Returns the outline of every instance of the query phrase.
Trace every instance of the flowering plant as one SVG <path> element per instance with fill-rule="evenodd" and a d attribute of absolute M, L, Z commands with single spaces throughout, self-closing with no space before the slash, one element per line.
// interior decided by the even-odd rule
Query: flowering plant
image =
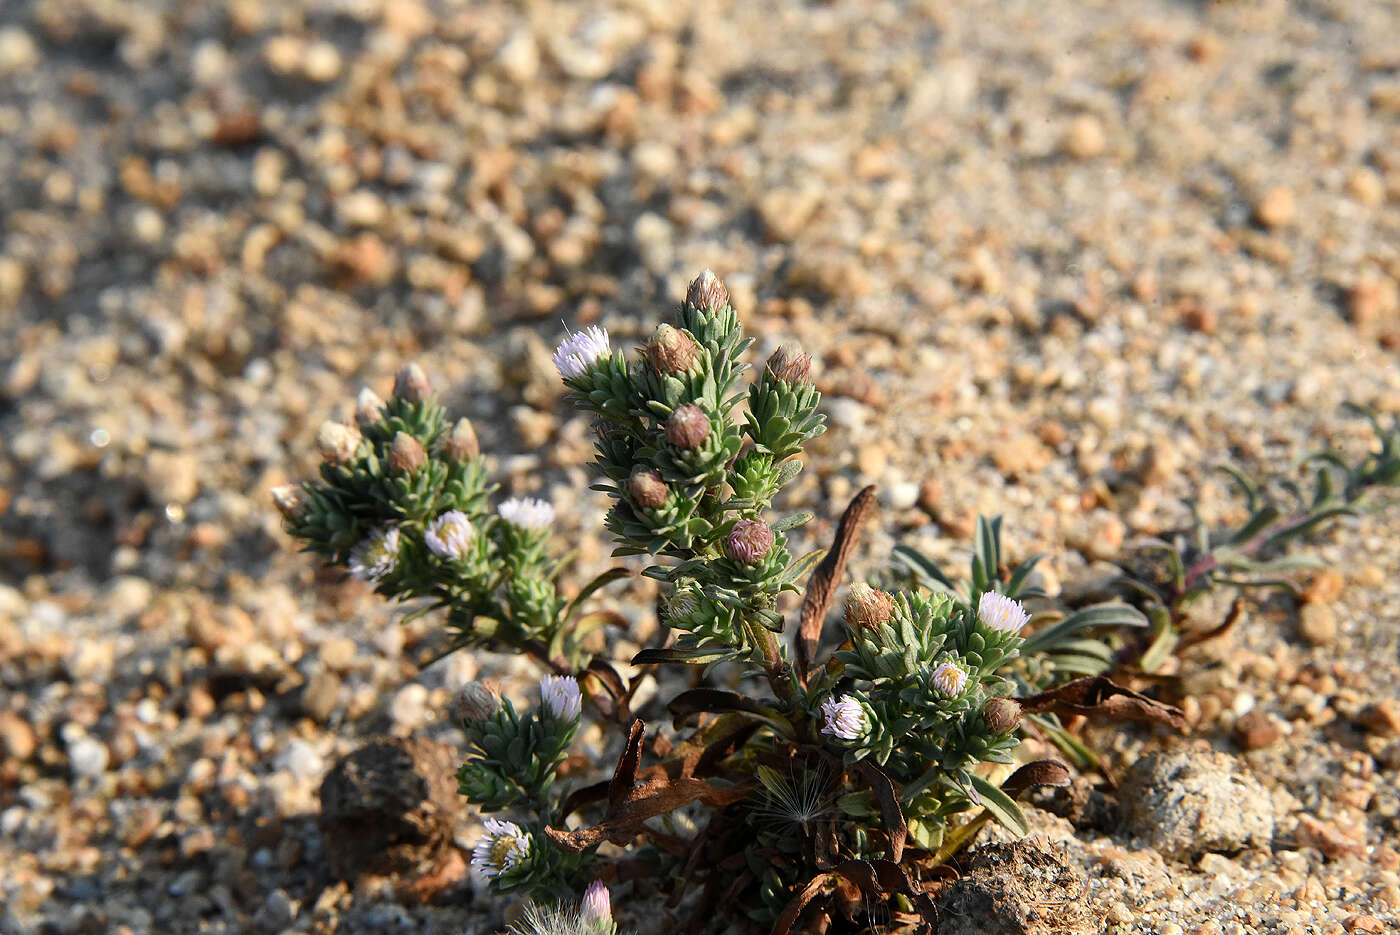
<path fill-rule="evenodd" d="M 559 903 L 595 880 L 579 909 L 538 909 L 539 924 L 570 931 L 612 931 L 610 902 L 601 885 L 654 876 L 701 929 L 708 919 L 791 932 L 801 919 L 841 931 L 863 927 L 872 898 L 914 931 L 933 926 L 930 876 L 991 820 L 1023 834 L 1027 826 L 1015 798 L 1030 787 L 1069 781 L 1059 761 L 1026 762 L 1017 745 L 1023 713 L 1052 716 L 1061 704 L 1092 711 L 1097 701 L 1047 692 L 1051 670 L 1025 661 L 1034 560 L 1003 575 L 997 523 L 985 523 L 966 599 L 948 587 L 881 590 L 864 581 L 850 585 L 839 624 L 828 626 L 828 611 L 874 493 L 867 488 L 845 510 L 832 549 L 794 556 L 786 534 L 812 517 L 773 514 L 775 499 L 802 469 L 802 447 L 825 429 L 808 356 L 793 346 L 776 351 L 744 389 L 746 339 L 723 284 L 708 270 L 692 283 L 675 324 L 660 324 L 637 359 L 622 355 L 598 326 L 567 336 L 553 358 L 578 407 L 594 416 L 599 487 L 613 500 L 605 520 L 621 555 L 645 556 L 642 573 L 661 582 L 666 640 L 627 660 L 634 667 L 695 666 L 691 686 L 668 700 L 675 734 L 656 734 L 645 766 L 647 729 L 630 711 L 641 675 L 626 681 L 611 660 L 587 651 L 583 637 L 614 616 L 579 611 L 585 599 L 628 571 L 604 572 L 568 601 L 558 593 L 548 537 L 554 511 L 541 500 L 508 500 L 489 510 L 493 493 L 470 422 L 449 423 L 417 367 L 404 368 L 387 403 L 367 391 L 358 400 L 356 426 L 327 423 L 318 439 L 325 460 L 319 481 L 274 492 L 292 535 L 387 596 L 445 610 L 452 645 L 525 652 L 546 668 L 535 712 L 525 714 L 481 685 L 467 686 L 453 712 L 469 740 L 458 787 L 489 819 L 471 858 L 474 871 L 500 891 L 520 889 L 542 902 Z M 610 780 L 566 789 L 558 776 L 579 728 L 586 699 L 597 718 L 618 728 L 621 752 Z M 1177 712 L 1118 686 L 1097 685 L 1143 718 L 1176 724 Z M 1145 623 L 1140 613 L 1116 604 L 1095 624 Z M 779 599 L 786 591 L 804 594 L 795 627 L 789 626 Z M 721 674 L 742 690 L 718 687 Z"/>

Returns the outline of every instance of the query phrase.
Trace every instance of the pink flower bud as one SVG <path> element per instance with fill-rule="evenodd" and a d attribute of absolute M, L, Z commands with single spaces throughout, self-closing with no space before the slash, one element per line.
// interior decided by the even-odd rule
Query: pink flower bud
<path fill-rule="evenodd" d="M 647 360 L 658 374 L 675 375 L 689 371 L 694 364 L 699 351 L 698 345 L 690 335 L 667 324 L 660 324 L 643 350 Z"/>
<path fill-rule="evenodd" d="M 356 400 L 356 421 L 360 427 L 364 428 L 377 422 L 382 416 L 385 405 L 384 400 L 368 387 L 363 387 Z"/>
<path fill-rule="evenodd" d="M 1022 707 L 1013 699 L 1001 697 L 997 697 L 988 700 L 983 707 L 982 712 L 983 717 L 987 724 L 994 733 L 1001 734 L 1008 733 L 1016 728 L 1020 721 Z"/>
<path fill-rule="evenodd" d="M 874 630 L 889 620 L 893 610 L 893 599 L 888 593 L 874 588 L 864 582 L 855 582 L 849 589 L 844 608 L 844 619 L 849 625 Z"/>
<path fill-rule="evenodd" d="M 272 488 L 270 492 L 275 505 L 284 518 L 290 521 L 294 521 L 298 519 L 307 502 L 306 494 L 300 486 L 288 484 Z"/>
<path fill-rule="evenodd" d="M 426 453 L 422 445 L 418 440 L 404 432 L 400 431 L 395 435 L 386 458 L 387 464 L 391 472 L 397 474 L 410 474 L 422 467 L 426 459 Z"/>
<path fill-rule="evenodd" d="M 414 403 L 420 403 L 425 401 L 431 396 L 431 386 L 422 368 L 417 363 L 410 363 L 402 367 L 396 376 L 394 390 L 395 397 Z"/>
<path fill-rule="evenodd" d="M 668 441 L 677 448 L 684 450 L 693 450 L 699 448 L 710 435 L 711 427 L 709 419 L 700 407 L 692 404 L 683 404 L 674 411 L 665 423 L 665 433 Z"/>
<path fill-rule="evenodd" d="M 445 448 L 445 453 L 448 459 L 458 463 L 468 461 L 477 457 L 480 452 L 480 445 L 472 424 L 467 418 L 461 418 L 455 423 Z"/>
<path fill-rule="evenodd" d="M 664 504 L 669 494 L 669 489 L 657 471 L 639 466 L 633 470 L 628 483 L 629 491 L 634 502 L 639 506 L 649 509 L 654 509 Z"/>
<path fill-rule="evenodd" d="M 774 544 L 774 534 L 771 528 L 760 520 L 739 520 L 732 529 L 727 540 L 727 551 L 730 558 L 743 564 L 755 565 L 766 556 Z"/>
<path fill-rule="evenodd" d="M 599 928 L 612 922 L 612 918 L 609 889 L 601 880 L 595 880 L 587 889 L 580 905 L 580 915 L 585 923 L 595 928 Z"/>
<path fill-rule="evenodd" d="M 345 464 L 352 460 L 359 445 L 361 437 L 357 429 L 337 422 L 328 420 L 321 425 L 317 435 L 317 445 L 323 459 L 334 464 Z"/>
<path fill-rule="evenodd" d="M 794 385 L 810 382 L 810 373 L 812 362 L 811 356 L 803 352 L 797 344 L 786 344 L 779 347 L 770 357 L 767 362 L 767 369 L 775 379 L 787 384 Z"/>
<path fill-rule="evenodd" d="M 715 310 L 721 309 L 729 304 L 730 298 L 725 286 L 711 270 L 706 269 L 690 283 L 685 301 L 694 307 Z"/>

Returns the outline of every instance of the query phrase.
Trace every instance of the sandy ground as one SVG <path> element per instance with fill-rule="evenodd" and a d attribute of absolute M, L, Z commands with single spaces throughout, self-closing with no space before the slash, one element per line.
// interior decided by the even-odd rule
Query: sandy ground
<path fill-rule="evenodd" d="M 1044 550 L 1052 590 L 1080 588 L 1137 537 L 1181 524 L 1192 496 L 1215 522 L 1240 518 L 1214 463 L 1274 472 L 1327 443 L 1359 455 L 1368 435 L 1342 401 L 1400 412 L 1400 7 L 1389 1 L 1132 2 L 528 3 L 390 0 L 10 0 L 0 6 L 0 819 L 0 932 L 492 931 L 502 907 L 465 889 L 441 906 L 414 906 L 386 883 L 334 884 L 315 823 L 317 786 L 335 758 L 380 733 L 458 739 L 439 717 L 450 691 L 481 672 L 527 689 L 529 668 L 501 657 L 457 657 L 420 673 L 403 661 L 433 622 L 397 626 L 399 611 L 317 569 L 281 532 L 267 489 L 313 471 L 318 423 L 347 415 L 361 383 L 387 394 L 400 362 L 418 359 L 457 412 L 471 416 L 507 490 L 550 496 L 581 550 L 578 575 L 607 567 L 599 496 L 586 491 L 587 425 L 563 404 L 547 351 L 564 327 L 599 321 L 624 345 L 642 339 L 705 265 L 724 277 L 763 353 L 794 337 L 817 356 L 831 422 L 789 504 L 817 512 L 807 540 L 824 544 L 846 499 L 876 482 L 885 507 L 856 571 L 871 574 L 900 540 L 961 562 L 976 513 L 1004 513 L 1013 556 Z M 1180 661 L 1178 691 L 1199 743 L 1242 757 L 1278 814 L 1273 837 L 1231 854 L 1165 858 L 1118 827 L 1094 831 L 1039 812 L 1038 826 L 1088 878 L 1095 924 L 1123 933 L 1369 932 L 1400 924 L 1400 651 L 1400 500 L 1392 495 L 1320 540 L 1343 585 L 1304 625 L 1289 597 L 1253 605 L 1238 629 Z M 644 585 L 616 592 L 636 631 L 612 649 L 622 658 L 654 628 Z M 1189 741 L 1133 732 L 1099 738 L 1120 772 L 1144 749 Z"/>

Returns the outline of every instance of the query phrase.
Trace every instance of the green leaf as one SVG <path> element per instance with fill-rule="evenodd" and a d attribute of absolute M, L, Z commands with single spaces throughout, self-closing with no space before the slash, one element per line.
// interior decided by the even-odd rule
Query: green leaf
<path fill-rule="evenodd" d="M 954 582 L 931 560 L 909 546 L 899 545 L 894 548 L 893 556 L 907 566 L 921 583 L 933 590 L 938 590 L 957 596 Z"/>
<path fill-rule="evenodd" d="M 1029 832 L 1029 827 L 1023 814 L 1014 800 L 999 788 L 983 777 L 975 774 L 972 777 L 972 785 L 981 798 L 983 807 L 1001 824 L 1019 836 L 1026 836 Z"/>
<path fill-rule="evenodd" d="M 1034 653 L 1050 651 L 1079 632 L 1088 628 L 1124 626 L 1148 627 L 1148 620 L 1141 612 L 1127 604 L 1108 602 L 1079 610 L 1052 626 L 1029 637 L 1021 648 L 1022 654 L 1027 656 Z"/>

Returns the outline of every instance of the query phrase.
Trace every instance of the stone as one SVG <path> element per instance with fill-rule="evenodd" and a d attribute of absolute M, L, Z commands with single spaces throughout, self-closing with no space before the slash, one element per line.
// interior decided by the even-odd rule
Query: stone
<path fill-rule="evenodd" d="M 1088 935 L 1099 931 L 1088 898 L 1089 885 L 1083 871 L 1029 839 L 1015 842 L 989 844 L 975 849 L 962 875 L 946 888 L 938 899 L 939 935 Z"/>
<path fill-rule="evenodd" d="M 1106 138 L 1101 122 L 1092 115 L 1085 114 L 1075 118 L 1066 130 L 1062 145 L 1065 152 L 1076 159 L 1087 160 L 1101 155 L 1106 147 Z"/>
<path fill-rule="evenodd" d="M 1235 723 L 1233 731 L 1236 741 L 1247 751 L 1261 749 L 1272 745 L 1280 740 L 1283 735 L 1282 727 L 1277 720 L 1261 711 L 1253 710 L 1240 717 Z"/>
<path fill-rule="evenodd" d="M 349 881 L 362 874 L 416 873 L 440 863 L 451 851 L 461 806 L 455 777 L 456 757 L 449 746 L 422 738 L 374 740 L 335 763 L 320 787 L 321 814 L 319 820 L 332 873 Z"/>
<path fill-rule="evenodd" d="M 1315 646 L 1325 646 L 1333 642 L 1337 634 L 1337 623 L 1335 614 L 1329 605 L 1321 603 L 1305 603 L 1299 611 L 1299 633 L 1309 643 Z"/>
<path fill-rule="evenodd" d="M 37 737 L 33 728 L 24 718 L 12 711 L 0 711 L 0 761 L 14 760 L 22 762 L 33 756 L 38 746 Z"/>
<path fill-rule="evenodd" d="M 1259 782 L 1234 757 L 1212 750 L 1179 750 L 1151 753 L 1133 764 L 1119 789 L 1120 813 L 1127 831 L 1136 838 L 1141 838 L 1166 856 L 1189 860 L 1208 852 L 1232 852 L 1251 846 L 1270 846 L 1276 821 L 1273 800 Z"/>
<path fill-rule="evenodd" d="M 10 26 L 0 30 L 0 76 L 8 76 L 32 70 L 40 61 L 40 56 L 38 46 L 27 32 L 17 27 Z"/>
<path fill-rule="evenodd" d="M 324 723 L 328 721 L 339 704 L 342 687 L 342 681 L 334 672 L 324 669 L 312 675 L 303 688 L 301 699 L 302 711 L 306 716 L 319 723 Z"/>
<path fill-rule="evenodd" d="M 81 778 L 94 779 L 102 775 L 108 768 L 110 756 L 107 746 L 99 740 L 84 735 L 71 740 L 68 745 L 68 756 L 70 768 L 76 777 Z"/>
<path fill-rule="evenodd" d="M 1255 205 L 1254 214 L 1256 220 L 1266 228 L 1281 228 L 1292 222 L 1296 212 L 1295 200 L 1292 192 L 1287 188 L 1280 186 L 1271 189 L 1263 195 Z"/>

